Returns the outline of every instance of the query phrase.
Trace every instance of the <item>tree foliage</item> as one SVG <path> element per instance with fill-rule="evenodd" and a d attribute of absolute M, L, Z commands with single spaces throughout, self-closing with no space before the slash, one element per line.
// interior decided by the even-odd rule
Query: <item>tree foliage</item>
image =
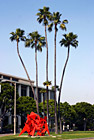
<path fill-rule="evenodd" d="M 5 117 L 6 114 L 10 112 L 13 113 L 14 103 L 14 87 L 12 86 L 8 83 L 2 83 L 1 86 L 0 100 L 0 105 L 1 111 L 2 113 L 0 117 Z M 17 99 L 19 95 L 18 94 L 17 92 Z"/>
<path fill-rule="evenodd" d="M 84 130 L 84 126 L 86 122 L 86 130 L 90 130 L 88 129 L 94 130 L 94 105 L 92 105 L 86 102 L 81 102 L 77 103 L 74 105 L 70 105 L 69 103 L 65 102 L 64 103 L 60 103 L 60 112 L 61 116 L 62 124 L 65 124 L 66 127 L 68 124 L 70 129 L 74 129 L 73 126 L 74 123 L 75 125 L 75 129 L 78 130 Z M 54 100 L 49 100 L 49 115 L 50 113 L 49 117 L 51 118 L 54 118 Z M 43 103 L 40 103 L 40 108 L 41 110 L 39 111 L 43 111 Z M 45 111 L 47 114 L 47 103 L 45 100 Z"/>
<path fill-rule="evenodd" d="M 75 110 L 77 114 L 76 121 L 75 121 L 77 126 L 79 130 L 84 130 L 84 123 L 86 123 L 86 127 L 87 131 L 89 129 L 94 129 L 94 110 L 93 105 L 90 104 L 85 102 L 80 102 L 82 103 L 78 103 L 75 105 L 73 105 L 73 107 Z"/>
<path fill-rule="evenodd" d="M 0 116 L 0 124 L 1 132 L 5 126 L 5 124 L 9 123 L 7 122 L 6 121 L 6 116 L 9 115 L 13 115 L 14 111 L 14 86 L 12 86 L 8 83 L 1 83 L 1 87 L 0 100 L 0 107 L 1 111 Z M 16 95 L 17 100 L 19 96 L 17 92 Z"/>
<path fill-rule="evenodd" d="M 36 104 L 34 99 L 31 97 L 26 96 L 22 96 L 18 98 L 17 103 L 17 110 L 19 110 L 19 115 L 22 116 L 26 117 L 28 113 L 29 115 L 31 112 L 35 112 L 36 113 L 37 112 L 36 108 Z"/>

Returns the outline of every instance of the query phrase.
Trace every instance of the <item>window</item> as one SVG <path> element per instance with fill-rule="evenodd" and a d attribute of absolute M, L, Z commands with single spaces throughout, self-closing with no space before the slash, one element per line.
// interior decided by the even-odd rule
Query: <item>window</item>
<path fill-rule="evenodd" d="M 52 91 L 50 91 L 50 99 L 54 99 L 54 92 Z"/>
<path fill-rule="evenodd" d="M 42 89 L 38 88 L 38 94 L 39 98 L 38 101 L 40 104 L 41 100 L 41 95 L 40 90 Z"/>
<path fill-rule="evenodd" d="M 14 78 L 12 78 L 12 80 L 18 82 L 18 79 Z"/>
<path fill-rule="evenodd" d="M 6 76 L 3 76 L 3 80 L 4 79 L 10 80 L 10 77 Z"/>
<path fill-rule="evenodd" d="M 26 88 L 28 88 L 24 85 L 21 85 L 21 96 L 26 96 Z"/>
<path fill-rule="evenodd" d="M 18 94 L 18 84 L 16 84 L 16 91 Z"/>
<path fill-rule="evenodd" d="M 34 97 L 31 87 L 29 87 L 29 96 L 33 98 L 34 98 Z"/>

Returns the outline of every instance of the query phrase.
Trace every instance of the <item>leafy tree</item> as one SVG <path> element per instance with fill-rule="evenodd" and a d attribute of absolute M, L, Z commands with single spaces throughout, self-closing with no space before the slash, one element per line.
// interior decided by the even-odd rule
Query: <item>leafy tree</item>
<path fill-rule="evenodd" d="M 32 97 L 22 96 L 23 97 L 19 97 L 17 101 L 17 109 L 19 113 L 19 114 L 24 122 L 21 123 L 22 126 L 21 127 L 23 128 L 25 120 L 26 120 L 27 114 L 31 114 L 29 113 L 34 112 L 36 113 L 37 111 L 36 107 L 36 103 L 34 99 Z"/>
<path fill-rule="evenodd" d="M 54 117 L 55 119 L 54 113 L 55 115 L 54 109 L 55 111 L 54 106 L 54 100 L 50 99 L 52 100 L 49 100 L 49 128 L 52 127 L 50 128 L 54 127 Z M 45 100 L 45 104 L 44 108 L 45 110 L 45 114 L 47 114 L 47 100 Z M 40 105 L 43 111 L 43 102 L 41 102 Z"/>
<path fill-rule="evenodd" d="M 55 133 L 58 133 L 57 119 L 57 113 L 56 100 L 56 40 L 58 28 L 58 25 L 60 25 L 60 27 L 62 30 L 66 30 L 66 28 L 65 23 L 69 22 L 67 20 L 63 20 L 61 23 L 60 17 L 61 19 L 61 14 L 58 12 L 53 12 L 53 14 L 51 16 L 51 24 L 48 25 L 48 30 L 51 31 L 52 31 L 52 29 L 53 25 L 55 30 L 54 43 L 54 84 L 55 98 Z"/>
<path fill-rule="evenodd" d="M 36 108 L 36 104 L 34 99 L 31 97 L 26 96 L 22 96 L 18 98 L 17 103 L 17 108 L 19 111 L 19 115 L 21 116 L 25 116 L 26 117 L 28 113 L 29 115 L 31 112 L 35 112 L 36 113 L 37 112 Z"/>
<path fill-rule="evenodd" d="M 74 107 L 68 104 L 70 103 L 65 102 L 64 103 L 60 103 L 60 111 L 61 121 L 62 119 L 61 123 L 62 125 L 62 120 L 64 124 L 65 122 L 65 125 L 69 125 L 72 130 L 73 125 L 75 122 L 77 115 L 77 114 L 74 108 L 72 108 Z"/>
<path fill-rule="evenodd" d="M 54 105 L 54 101 L 55 100 L 51 99 L 49 101 L 49 111 L 50 117 L 54 117 L 54 113 L 55 115 L 54 110 L 55 112 L 54 107 L 55 109 Z"/>
<path fill-rule="evenodd" d="M 65 37 L 60 41 L 61 46 L 63 46 L 64 45 L 67 49 L 68 47 L 67 58 L 65 62 L 65 64 L 63 70 L 61 79 L 59 92 L 58 103 L 58 110 L 60 113 L 60 99 L 62 86 L 64 78 L 65 70 L 69 59 L 70 47 L 71 46 L 75 47 L 75 49 L 78 45 L 78 41 L 75 39 L 77 39 L 77 35 L 72 33 L 72 32 L 68 34 L 64 34 L 63 36 Z M 61 120 L 59 115 L 60 122 L 60 126 L 61 124 Z M 58 114 L 60 114 L 59 112 Z M 59 127 L 61 128 L 61 126 Z"/>
<path fill-rule="evenodd" d="M 75 122 L 77 127 L 78 127 L 79 130 L 83 130 L 92 129 L 93 128 L 94 130 L 94 125 L 93 127 L 94 123 L 93 120 L 94 122 L 93 118 L 94 120 L 94 109 L 92 105 L 88 103 L 84 102 L 79 102 L 81 103 L 76 103 L 76 105 L 73 105 L 74 108 L 77 114 L 76 121 L 77 122 Z"/>
<path fill-rule="evenodd" d="M 38 18 L 37 19 L 39 23 L 43 23 L 43 24 L 45 28 L 45 33 L 46 47 L 46 80 L 48 83 L 48 47 L 47 34 L 47 29 L 48 21 L 49 21 L 51 17 L 51 13 L 49 11 L 49 7 L 43 7 L 43 9 L 39 9 L 38 11 L 39 11 L 37 14 Z M 49 113 L 48 104 L 49 100 L 48 99 L 49 99 L 48 94 L 48 86 L 45 88 L 47 88 L 47 121 L 49 122 L 48 118 L 49 120 Z"/>
<path fill-rule="evenodd" d="M 1 124 L 0 125 L 1 129 L 2 129 L 5 117 L 8 113 L 12 113 L 13 115 L 14 105 L 14 87 L 12 86 L 8 83 L 2 83 L 1 86 L 0 101 L 0 106 L 1 112 L 0 116 Z M 18 98 L 19 94 L 18 96 L 18 92 L 16 97 Z"/>
<path fill-rule="evenodd" d="M 54 101 L 55 100 L 51 99 L 49 101 L 49 113 L 51 117 L 54 117 Z M 47 115 L 47 101 L 45 99 L 45 105 L 44 106 L 45 112 Z M 43 102 L 41 102 L 40 105 L 42 108 L 43 110 Z"/>
<path fill-rule="evenodd" d="M 32 83 L 30 79 L 30 77 L 28 73 L 25 65 L 19 52 L 19 45 L 18 45 L 20 41 L 25 41 L 26 39 L 26 37 L 24 35 L 24 30 L 22 30 L 19 28 L 15 30 L 17 31 L 16 32 L 12 32 L 10 33 L 11 35 L 10 40 L 12 41 L 16 41 L 17 43 L 17 50 L 18 56 L 25 71 L 27 76 L 30 83 L 31 88 L 34 96 L 35 101 L 36 99 L 36 105 L 38 101 L 37 102 L 37 97 L 36 97 Z"/>
<path fill-rule="evenodd" d="M 37 113 L 39 114 L 38 100 L 38 70 L 37 57 L 37 51 L 43 52 L 42 51 L 42 47 L 45 46 L 45 37 L 42 37 L 36 30 L 35 32 L 29 33 L 29 37 L 31 38 L 27 39 L 26 38 L 25 46 L 28 47 L 35 48 L 35 55 L 36 69 L 36 88 L 37 102 Z"/>

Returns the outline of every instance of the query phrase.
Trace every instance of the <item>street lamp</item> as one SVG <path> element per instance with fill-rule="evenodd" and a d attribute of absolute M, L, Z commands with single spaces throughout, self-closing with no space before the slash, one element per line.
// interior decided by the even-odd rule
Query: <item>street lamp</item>
<path fill-rule="evenodd" d="M 14 82 L 10 80 L 3 80 L 5 79 L 1 80 L 1 83 L 8 82 L 14 84 L 14 135 L 16 135 L 16 82 Z"/>

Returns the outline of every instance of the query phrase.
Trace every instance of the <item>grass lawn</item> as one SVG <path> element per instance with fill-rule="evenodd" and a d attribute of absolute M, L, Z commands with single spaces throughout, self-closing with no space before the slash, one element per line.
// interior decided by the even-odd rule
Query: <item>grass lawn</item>
<path fill-rule="evenodd" d="M 89 138 L 94 137 L 94 131 L 75 131 L 73 132 L 65 132 L 62 134 L 57 134 L 57 135 L 53 133 L 51 133 L 51 136 L 43 137 L 38 137 L 32 139 L 39 140 L 57 140 L 68 139 L 83 138 Z M 0 137 L 0 140 L 28 140 L 33 138 L 30 137 L 21 137 L 17 135 L 15 136 L 8 136 Z M 27 136 L 27 134 L 22 134 L 24 135 L 20 135 L 23 136 Z M 52 136 L 56 136 L 57 137 L 52 137 Z"/>

